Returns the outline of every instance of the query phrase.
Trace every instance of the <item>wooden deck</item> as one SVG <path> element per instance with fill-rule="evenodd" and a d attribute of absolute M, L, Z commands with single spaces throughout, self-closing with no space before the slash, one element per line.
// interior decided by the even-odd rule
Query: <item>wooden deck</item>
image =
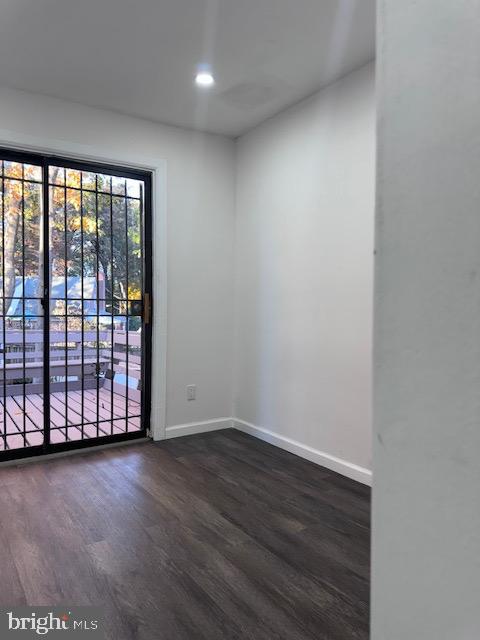
<path fill-rule="evenodd" d="M 141 407 L 139 402 L 132 398 L 128 398 L 128 411 L 126 398 L 103 387 L 99 391 L 97 400 L 97 389 L 85 389 L 83 393 L 79 390 L 59 391 L 50 394 L 50 437 L 52 443 L 58 443 L 141 430 Z M 12 449 L 43 444 L 43 407 L 44 403 L 42 394 L 29 394 L 24 397 L 20 395 L 0 397 L 0 450 Z"/>

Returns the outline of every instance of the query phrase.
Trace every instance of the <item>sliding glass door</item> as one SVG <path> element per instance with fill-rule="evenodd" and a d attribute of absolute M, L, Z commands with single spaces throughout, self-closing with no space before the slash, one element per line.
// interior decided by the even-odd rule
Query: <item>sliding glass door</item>
<path fill-rule="evenodd" d="M 148 428 L 150 395 L 149 391 L 151 290 L 150 175 L 144 172 L 2 150 L 0 154 L 1 208 L 0 259 L 1 324 L 0 333 L 0 459 L 10 458 L 144 436 Z"/>

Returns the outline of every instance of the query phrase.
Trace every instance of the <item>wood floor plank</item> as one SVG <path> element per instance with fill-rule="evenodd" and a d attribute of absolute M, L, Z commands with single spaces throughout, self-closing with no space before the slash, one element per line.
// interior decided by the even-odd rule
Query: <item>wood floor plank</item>
<path fill-rule="evenodd" d="M 104 608 L 109 640 L 367 640 L 368 636 L 369 583 L 369 489 L 297 457 L 235 431 L 227 430 L 155 443 L 136 444 L 25 465 L 0 468 L 0 576 L 0 607 L 21 604 L 98 604 Z"/>

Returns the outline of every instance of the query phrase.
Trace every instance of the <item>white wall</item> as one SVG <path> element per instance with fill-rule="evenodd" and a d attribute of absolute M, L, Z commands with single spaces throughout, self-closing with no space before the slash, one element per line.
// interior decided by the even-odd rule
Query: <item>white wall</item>
<path fill-rule="evenodd" d="M 237 164 L 236 263 L 234 414 L 240 427 L 358 479 L 368 482 L 371 457 L 371 393 L 374 191 L 374 134 L 375 118 L 374 67 L 372 63 L 267 122 L 238 140 Z"/>
<path fill-rule="evenodd" d="M 235 142 L 222 137 L 195 133 L 37 95 L 0 88 L 0 140 L 71 150 L 89 149 L 138 162 L 167 160 L 168 329 L 167 338 L 167 427 L 206 421 L 199 429 L 211 427 L 210 421 L 233 415 L 239 420 L 238 426 L 329 467 L 368 483 L 370 476 L 370 419 L 371 329 L 374 163 L 374 68 L 371 64 L 269 121 Z M 233 324 L 234 288 L 236 293 L 235 392 L 232 386 Z M 160 375 L 153 380 L 153 404 L 161 415 Z M 197 383 L 197 401 L 187 402 L 185 385 Z M 162 299 L 156 298 L 156 323 L 162 313 Z M 169 435 L 188 433 L 188 428 L 170 429 Z M 159 237 L 155 239 L 154 250 L 163 251 Z M 232 271 L 236 251 L 236 278 Z M 219 421 L 216 426 L 228 426 L 228 421 Z"/>
<path fill-rule="evenodd" d="M 421 0 L 416 2 L 381 0 L 378 37 L 379 69 L 378 189 L 375 335 L 373 542 L 373 585 L 372 640 L 472 640 L 480 635 L 480 143 L 480 1 Z"/>
<path fill-rule="evenodd" d="M 177 128 L 159 125 L 105 111 L 58 100 L 2 88 L 0 94 L 1 142 L 30 140 L 51 141 L 54 146 L 72 150 L 79 147 L 101 149 L 107 154 L 129 158 L 165 159 L 167 167 L 168 320 L 166 425 L 174 425 L 222 417 L 231 415 L 232 291 L 232 251 L 234 208 L 234 142 L 218 136 L 197 134 Z M 185 386 L 191 383 L 197 384 L 197 400 L 187 402 Z M 153 404 L 159 402 L 161 380 L 153 380 Z M 163 300 L 156 298 L 156 322 L 161 318 Z M 162 244 L 156 241 L 154 250 Z"/>

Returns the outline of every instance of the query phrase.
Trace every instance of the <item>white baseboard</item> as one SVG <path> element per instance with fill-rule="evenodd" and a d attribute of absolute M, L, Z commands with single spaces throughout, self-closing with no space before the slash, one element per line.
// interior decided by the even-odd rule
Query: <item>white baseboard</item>
<path fill-rule="evenodd" d="M 260 427 L 245 421 L 233 418 L 233 427 L 237 429 L 299 456 L 366 485 L 372 486 L 372 472 L 368 469 L 362 467 L 327 453 L 318 450 L 282 435 Z"/>
<path fill-rule="evenodd" d="M 232 427 L 232 418 L 220 418 L 212 420 L 188 423 L 166 427 L 165 436 L 167 439 L 213 431 Z"/>
<path fill-rule="evenodd" d="M 369 486 L 372 484 L 372 474 L 370 470 L 304 444 L 282 435 L 239 419 L 226 417 L 211 420 L 195 422 L 167 427 L 164 434 L 167 439 L 230 428 L 235 428 L 285 450 L 333 471 Z"/>

